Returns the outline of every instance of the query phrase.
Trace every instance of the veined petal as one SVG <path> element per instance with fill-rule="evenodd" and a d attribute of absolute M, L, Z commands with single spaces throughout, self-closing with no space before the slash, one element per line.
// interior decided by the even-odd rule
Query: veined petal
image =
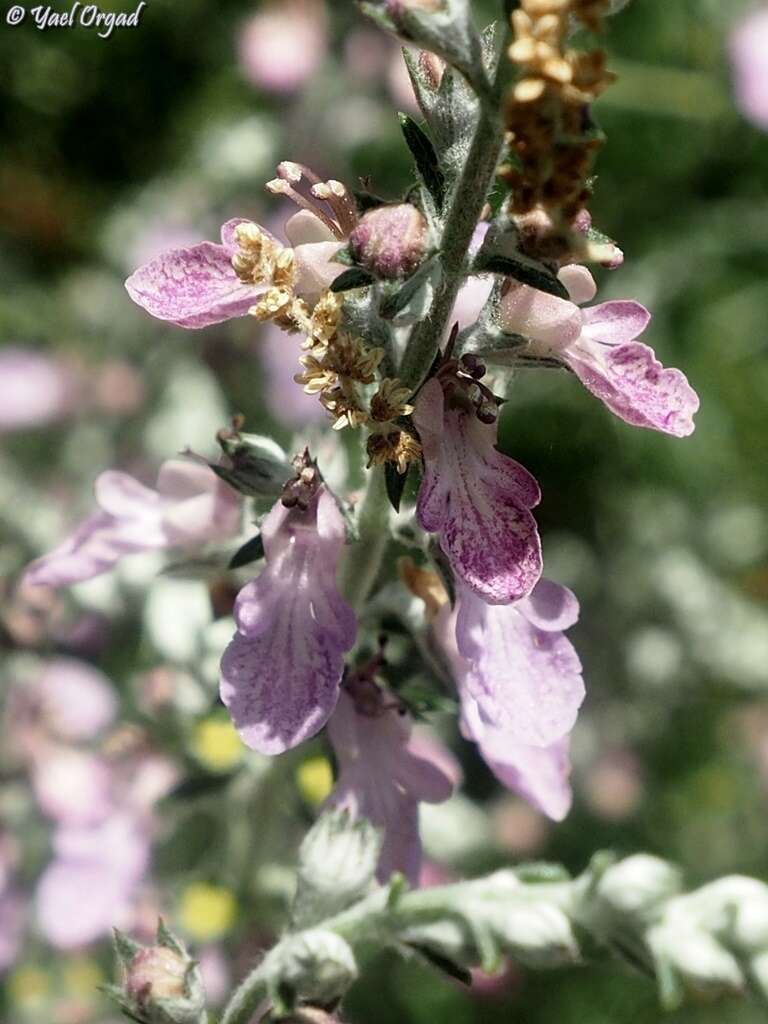
<path fill-rule="evenodd" d="M 639 342 L 631 342 L 610 347 L 585 338 L 567 352 L 565 358 L 582 383 L 617 416 L 632 425 L 654 429 L 679 437 L 689 436 L 694 430 L 693 416 L 699 408 L 699 398 L 680 369 L 664 369 L 651 348 Z"/>
<path fill-rule="evenodd" d="M 123 555 L 145 549 L 135 543 L 128 543 L 117 528 L 115 518 L 104 512 L 97 512 L 84 521 L 69 538 L 51 552 L 33 561 L 25 570 L 24 581 L 28 585 L 54 588 L 68 586 L 91 579 L 111 570 Z"/>
<path fill-rule="evenodd" d="M 546 747 L 572 729 L 585 693 L 578 656 L 567 638 L 559 631 L 538 629 L 515 605 L 493 606 L 486 604 L 473 594 L 462 589 L 459 596 L 456 635 L 458 650 L 467 663 L 462 683 L 474 701 L 484 722 L 503 730 L 508 742 L 538 747 Z"/>
<path fill-rule="evenodd" d="M 234 608 L 238 631 L 223 656 L 221 668 L 221 695 L 244 742 L 265 754 L 281 753 L 314 734 L 325 724 L 337 701 L 345 652 L 351 648 L 357 631 L 354 613 L 338 592 L 335 572 L 345 535 L 343 519 L 331 495 L 323 489 L 306 512 L 276 504 L 263 524 L 266 565 L 260 576 L 241 591 Z"/>
<path fill-rule="evenodd" d="M 643 305 L 633 300 L 617 300 L 599 304 L 583 310 L 584 325 L 582 337 L 609 345 L 618 345 L 635 340 L 647 327 L 651 319 L 651 314 Z"/>
<path fill-rule="evenodd" d="M 519 464 L 495 450 L 496 426 L 483 424 L 472 414 L 460 409 L 446 409 L 441 384 L 434 378 L 424 386 L 417 400 L 414 418 L 424 450 L 425 472 L 419 496 L 417 512 L 420 524 L 426 530 L 440 535 L 440 543 L 454 570 L 472 590 L 489 603 L 502 604 L 522 598 L 532 590 L 541 573 L 541 551 L 535 520 L 529 510 L 539 502 L 540 494 L 536 480 Z"/>
<path fill-rule="evenodd" d="M 491 727 L 482 721 L 477 706 L 465 700 L 462 707 L 462 724 L 467 737 L 475 740 L 482 756 L 491 770 L 503 785 L 517 793 L 548 817 L 556 821 L 563 820 L 570 809 L 572 798 L 570 783 L 569 737 L 565 736 L 547 747 L 528 746 L 511 740 L 505 730 Z"/>
<path fill-rule="evenodd" d="M 401 871 L 413 885 L 417 885 L 421 861 L 421 846 L 418 824 L 418 805 L 420 801 L 441 802 L 450 796 L 454 785 L 441 766 L 439 757 L 431 758 L 423 743 L 414 745 L 410 719 L 392 708 L 382 708 L 379 714 L 360 714 L 348 693 L 342 691 L 337 708 L 328 725 L 328 734 L 339 762 L 339 779 L 325 806 L 347 809 L 353 817 L 363 816 L 384 830 L 384 840 L 377 873 L 380 881 L 386 882 L 394 871 Z"/>
<path fill-rule="evenodd" d="M 554 351 L 564 348 L 578 339 L 582 328 L 582 312 L 575 303 L 549 294 L 524 284 L 515 284 L 503 295 L 499 310 L 499 323 L 504 331 L 521 335 Z"/>
<path fill-rule="evenodd" d="M 154 317 L 188 328 L 201 328 L 247 314 L 249 309 L 266 287 L 243 283 L 238 277 L 231 264 L 232 250 L 226 246 L 208 242 L 203 242 L 191 247 L 165 252 L 134 272 L 126 282 L 126 287 L 132 299 Z M 225 236 L 229 239 L 232 233 L 228 229 Z"/>

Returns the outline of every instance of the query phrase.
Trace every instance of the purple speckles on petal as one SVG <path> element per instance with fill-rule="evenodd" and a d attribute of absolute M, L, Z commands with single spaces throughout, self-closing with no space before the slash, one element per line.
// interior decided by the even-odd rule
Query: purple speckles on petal
<path fill-rule="evenodd" d="M 541 555 L 536 523 L 530 511 L 539 501 L 540 493 L 536 481 L 524 468 L 495 449 L 496 426 L 483 424 L 472 414 L 461 409 L 446 408 L 440 383 L 432 379 L 424 386 L 417 400 L 414 418 L 424 449 L 425 473 L 418 501 L 418 517 L 423 529 L 440 535 L 440 543 L 454 570 L 469 587 L 488 603 L 501 604 L 519 599 L 529 594 L 541 574 Z"/>
<path fill-rule="evenodd" d="M 664 368 L 651 348 L 639 342 L 631 342 L 613 347 L 601 346 L 598 342 L 581 343 L 568 357 L 569 364 L 584 385 L 616 415 L 631 425 L 654 429 L 679 437 L 689 436 L 695 428 L 693 417 L 699 407 L 699 398 L 680 369 Z"/>
<path fill-rule="evenodd" d="M 221 666 L 221 695 L 244 742 L 263 753 L 276 754 L 294 746 L 319 731 L 335 708 L 345 652 L 352 647 L 357 629 L 353 612 L 337 591 L 335 568 L 345 540 L 344 522 L 332 496 L 323 489 L 306 512 L 276 504 L 262 526 L 266 564 L 260 576 L 241 591 L 234 610 L 238 631 L 224 654 Z"/>
<path fill-rule="evenodd" d="M 228 246 L 207 242 L 203 242 L 193 247 L 165 252 L 134 272 L 126 282 L 126 287 L 132 299 L 154 317 L 188 328 L 200 328 L 245 315 L 265 288 L 243 283 L 237 276 L 231 264 L 232 251 Z M 223 231 L 223 236 L 232 241 L 235 222 L 228 222 Z"/>

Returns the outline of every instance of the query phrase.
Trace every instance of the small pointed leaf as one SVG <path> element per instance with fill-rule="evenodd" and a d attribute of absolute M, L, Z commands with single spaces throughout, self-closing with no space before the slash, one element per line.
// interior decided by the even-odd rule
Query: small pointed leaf
<path fill-rule="evenodd" d="M 369 286 L 375 281 L 374 276 L 368 271 L 356 266 L 352 266 L 347 270 L 341 273 L 331 284 L 331 292 L 338 293 Z"/>
<path fill-rule="evenodd" d="M 239 548 L 237 552 L 231 557 L 228 567 L 231 571 L 264 558 L 264 545 L 262 537 L 260 533 L 258 533 Z"/>

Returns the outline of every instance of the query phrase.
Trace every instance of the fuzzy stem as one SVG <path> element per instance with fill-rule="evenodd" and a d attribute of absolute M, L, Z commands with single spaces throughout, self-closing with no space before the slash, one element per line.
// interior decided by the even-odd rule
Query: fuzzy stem
<path fill-rule="evenodd" d="M 378 576 L 389 539 L 388 521 L 389 509 L 383 467 L 375 467 L 367 473 L 366 491 L 360 503 L 356 521 L 358 538 L 346 548 L 340 571 L 340 589 L 355 610 L 359 611 L 369 594 Z"/>
<path fill-rule="evenodd" d="M 470 245 L 493 181 L 501 150 L 503 133 L 495 90 L 480 98 L 480 115 L 462 174 L 454 190 L 441 241 L 442 278 L 427 316 L 414 329 L 403 356 L 399 372 L 400 378 L 415 390 L 420 385 L 430 368 L 448 328 L 451 316 L 460 287 L 464 279 Z M 507 63 L 503 54 L 502 61 Z"/>

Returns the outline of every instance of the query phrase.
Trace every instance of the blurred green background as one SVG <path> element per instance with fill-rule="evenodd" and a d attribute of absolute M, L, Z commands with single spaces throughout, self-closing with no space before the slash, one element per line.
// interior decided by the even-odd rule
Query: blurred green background
<path fill-rule="evenodd" d="M 665 364 L 682 367 L 702 398 L 696 433 L 682 442 L 620 423 L 565 374 L 523 371 L 516 379 L 503 424 L 502 445 L 539 477 L 544 496 L 539 512 L 548 575 L 573 587 L 583 605 L 573 637 L 583 661 L 589 697 L 574 736 L 574 811 L 554 828 L 498 788 L 464 748 L 467 801 L 424 823 L 428 854 L 453 872 L 478 872 L 518 858 L 548 858 L 578 872 L 597 848 L 643 849 L 682 863 L 692 884 L 735 871 L 768 878 L 768 358 L 768 138 L 745 121 L 733 106 L 726 47 L 729 29 L 750 4 L 715 0 L 636 0 L 610 23 L 609 52 L 620 79 L 596 107 L 609 141 L 599 158 L 593 220 L 626 251 L 624 268 L 600 274 L 601 298 L 636 297 L 655 314 L 646 338 Z M 138 26 L 99 40 L 92 31 L 0 25 L 0 345 L 28 346 L 60 358 L 79 381 L 80 402 L 61 424 L 4 434 L 0 443 L 0 571 L 5 577 L 7 656 L 69 648 L 60 636 L 18 634 L 13 575 L 88 508 L 94 475 L 110 465 L 153 465 L 185 444 L 210 452 L 212 430 L 240 410 L 251 427 L 291 440 L 291 424 L 271 422 L 256 327 L 244 321 L 192 334 L 157 324 L 131 305 L 122 279 L 162 243 L 214 236 L 221 221 L 234 214 L 270 222 L 278 208 L 262 187 L 279 159 L 298 159 L 344 181 L 371 175 L 376 191 L 396 197 L 411 173 L 394 112 L 405 100 L 396 51 L 343 0 L 327 3 L 327 50 L 311 79 L 296 91 L 276 94 L 250 80 L 237 56 L 245 24 L 263 5 L 234 0 L 150 0 Z M 174 807 L 174 828 L 160 845 L 156 870 L 172 917 L 184 886 L 202 878 L 236 892 L 241 910 L 221 937 L 236 972 L 281 919 L 285 879 L 279 871 L 313 812 L 300 752 L 249 775 L 271 772 L 268 788 L 228 792 L 228 820 L 203 786 Z M 347 1017 L 357 1023 L 651 1024 L 662 1018 L 652 983 L 615 966 L 538 975 L 514 970 L 491 990 L 470 994 L 416 966 L 388 957 L 378 959 L 349 999 Z M 162 663 L 180 668 L 190 651 L 137 628 L 147 611 L 96 590 L 80 606 L 110 618 L 110 640 L 90 655 L 118 682 L 131 715 L 195 765 L 182 731 L 147 714 L 136 697 L 135 675 Z M 103 948 L 58 958 L 35 941 L 6 978 L 1 1019 L 76 1024 L 113 1018 L 98 1003 L 70 995 L 66 971 L 86 963 L 110 970 Z M 681 1024 L 752 1024 L 765 1016 L 746 1003 L 699 1004 L 665 1018 Z M 0 804 L 7 825 L 35 831 L 16 782 Z M 237 870 L 216 851 L 240 843 Z M 493 19 L 496 4 L 475 2 L 479 22 Z M 38 851 L 24 864 L 27 881 L 46 856 Z M 248 831 L 266 821 L 259 844 Z"/>

